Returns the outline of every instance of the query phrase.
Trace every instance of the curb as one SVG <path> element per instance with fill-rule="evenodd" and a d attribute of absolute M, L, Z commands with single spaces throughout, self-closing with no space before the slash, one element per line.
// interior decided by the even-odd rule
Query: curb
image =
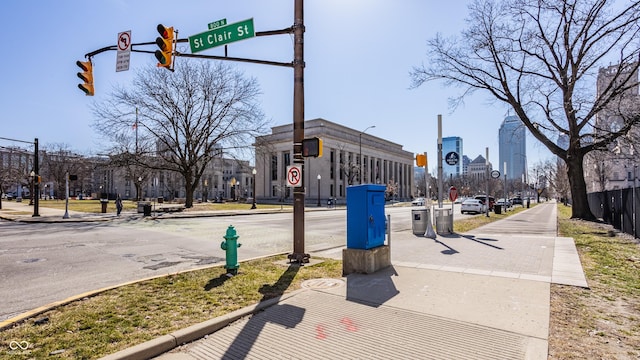
<path fill-rule="evenodd" d="M 199 339 L 209 334 L 213 333 L 242 318 L 256 313 L 298 294 L 310 290 L 303 288 L 283 295 L 279 297 L 266 300 L 256 304 L 242 308 L 230 313 L 211 319 L 171 333 L 101 358 L 101 360 L 144 360 L 161 355 L 179 346 Z"/>
<path fill-rule="evenodd" d="M 79 301 L 85 298 L 96 296 L 104 292 L 121 287 L 155 279 L 197 271 L 224 266 L 225 262 L 220 262 L 218 263 L 177 272 L 158 275 L 131 281 L 112 286 L 90 291 L 73 296 L 60 301 L 54 302 L 37 308 L 0 322 L 0 332 L 12 326 L 25 321 L 38 315 L 61 306 L 69 304 L 73 302 Z M 288 254 L 288 252 L 284 252 L 251 258 L 240 261 L 242 263 L 260 259 Z"/>

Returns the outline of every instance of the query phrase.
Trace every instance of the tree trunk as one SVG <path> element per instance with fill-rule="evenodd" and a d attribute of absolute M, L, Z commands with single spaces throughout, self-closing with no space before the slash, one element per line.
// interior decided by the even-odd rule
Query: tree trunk
<path fill-rule="evenodd" d="M 194 187 L 191 182 L 187 181 L 186 180 L 185 191 L 185 196 L 186 194 L 185 203 L 185 208 L 193 208 Z"/>
<path fill-rule="evenodd" d="M 597 220 L 591 211 L 589 207 L 586 188 L 586 184 L 583 171 L 583 155 L 578 155 L 568 154 L 566 163 L 567 165 L 567 173 L 571 191 L 572 207 L 572 214 L 571 218 L 576 219 L 581 219 L 591 221 Z"/>

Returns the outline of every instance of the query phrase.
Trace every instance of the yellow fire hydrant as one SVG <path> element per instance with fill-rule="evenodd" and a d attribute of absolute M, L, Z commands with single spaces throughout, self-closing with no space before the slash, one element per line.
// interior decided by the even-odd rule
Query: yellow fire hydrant
<path fill-rule="evenodd" d="M 221 249 L 225 250 L 226 254 L 225 253 L 226 262 L 225 269 L 227 269 L 227 274 L 236 275 L 239 267 L 237 253 L 237 249 L 242 245 L 236 241 L 239 237 L 234 227 L 231 224 L 228 228 L 224 237 L 225 241 L 221 242 Z"/>

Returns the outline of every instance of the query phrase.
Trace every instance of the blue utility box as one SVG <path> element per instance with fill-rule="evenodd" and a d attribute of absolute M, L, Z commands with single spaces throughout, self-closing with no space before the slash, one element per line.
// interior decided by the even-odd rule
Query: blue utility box
<path fill-rule="evenodd" d="M 386 222 L 384 210 L 386 185 L 369 184 L 361 185 L 347 187 L 347 248 L 352 249 L 370 249 L 384 245 L 386 226 Z"/>

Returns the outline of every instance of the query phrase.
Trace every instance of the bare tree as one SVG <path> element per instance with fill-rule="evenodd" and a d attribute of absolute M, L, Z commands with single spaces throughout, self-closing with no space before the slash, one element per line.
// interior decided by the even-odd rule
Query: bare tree
<path fill-rule="evenodd" d="M 442 80 L 448 85 L 461 86 L 463 91 L 460 97 L 452 100 L 454 107 L 475 90 L 482 90 L 512 109 L 533 136 L 553 153 L 565 161 L 573 200 L 572 217 L 590 220 L 596 219 L 589 209 L 583 169 L 583 157 L 591 151 L 604 148 L 617 138 L 624 135 L 636 124 L 640 122 L 640 116 L 636 106 L 618 106 L 624 94 L 638 87 L 637 71 L 639 63 L 638 38 L 640 6 L 637 1 L 621 4 L 606 0 L 476 0 L 470 5 L 469 25 L 460 38 L 447 39 L 439 35 L 428 41 L 429 64 L 414 68 L 411 73 L 413 85 L 418 87 L 427 81 Z M 605 109 L 614 109 L 621 119 L 620 126 L 606 131 L 596 131 L 596 115 Z M 603 91 L 595 93 L 596 77 L 600 66 L 611 61 L 618 63 L 611 81 Z M 559 134 L 565 134 L 569 139 L 568 148 L 563 149 L 554 142 Z"/>
<path fill-rule="evenodd" d="M 42 167 L 43 181 L 48 182 L 54 182 L 54 194 L 58 200 L 63 198 L 66 193 L 65 187 L 67 175 L 77 175 L 80 182 L 90 181 L 91 173 L 89 162 L 86 158 L 72 150 L 68 144 L 60 143 L 46 144 L 42 157 Z"/>
<path fill-rule="evenodd" d="M 194 192 L 207 165 L 216 155 L 220 148 L 226 149 L 228 153 L 232 151 L 241 152 L 247 150 L 254 136 L 264 132 L 266 124 L 258 103 L 259 87 L 255 79 L 245 77 L 240 71 L 222 62 L 198 61 L 186 60 L 176 64 L 176 72 L 170 72 L 150 67 L 138 72 L 130 88 L 115 88 L 106 102 L 94 105 L 95 128 L 117 144 L 122 144 L 121 139 L 134 137 L 131 126 L 135 126 L 136 146 L 135 159 L 139 165 L 152 169 L 176 172 L 184 178 L 186 196 L 185 207 L 192 207 Z M 113 149 L 117 152 L 131 151 L 131 149 Z"/>
<path fill-rule="evenodd" d="M 385 193 L 385 197 L 389 200 L 395 200 L 397 197 L 399 188 L 399 184 L 392 179 L 389 179 L 388 183 L 386 185 Z"/>

